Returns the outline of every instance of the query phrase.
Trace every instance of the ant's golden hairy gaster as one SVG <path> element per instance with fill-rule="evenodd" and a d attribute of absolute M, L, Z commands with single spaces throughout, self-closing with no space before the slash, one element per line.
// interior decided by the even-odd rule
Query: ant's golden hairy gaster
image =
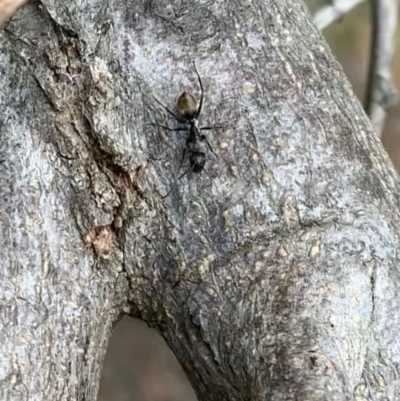
<path fill-rule="evenodd" d="M 177 109 L 180 114 L 187 120 L 191 120 L 195 117 L 199 107 L 199 105 L 197 101 L 194 96 L 187 92 L 183 92 L 178 99 L 177 105 Z"/>

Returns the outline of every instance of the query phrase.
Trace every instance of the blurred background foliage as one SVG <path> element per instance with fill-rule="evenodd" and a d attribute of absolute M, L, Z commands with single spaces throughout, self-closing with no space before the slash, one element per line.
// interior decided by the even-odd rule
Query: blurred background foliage
<path fill-rule="evenodd" d="M 134 319 L 124 318 L 117 325 L 112 336 L 106 358 L 98 401 L 197 401 L 194 393 L 177 361 L 160 336 L 154 330 L 150 329 L 142 322 Z M 354 9 L 339 21 L 326 28 L 323 33 L 333 52 L 342 66 L 359 100 L 364 100 L 370 53 L 370 36 L 371 28 L 368 1 Z M 389 110 L 383 135 L 383 142 L 396 168 L 400 172 L 400 106 L 396 105 Z M 400 33 L 398 28 L 397 34 L 396 53 L 393 63 L 393 71 L 396 88 L 400 88 L 400 54 L 399 49 Z M 323 4 L 329 4 L 330 0 L 309 0 L 305 2 L 309 7 L 311 12 L 316 12 Z"/>

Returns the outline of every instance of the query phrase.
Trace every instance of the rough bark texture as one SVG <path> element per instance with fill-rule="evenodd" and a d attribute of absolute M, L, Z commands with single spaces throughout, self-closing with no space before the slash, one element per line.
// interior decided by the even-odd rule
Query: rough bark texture
<path fill-rule="evenodd" d="M 2 90 L 0 97 L 0 215 L 1 221 L 0 396 L 1 400 L 95 400 L 102 360 L 112 324 L 122 311 L 141 317 L 160 331 L 184 367 L 200 401 L 285 400 L 307 401 L 400 400 L 399 364 L 400 298 L 398 259 L 399 187 L 397 176 L 343 74 L 302 3 L 296 0 L 212 1 L 46 1 L 23 8 L 0 35 L 0 71 Z M 153 94 L 171 108 L 183 88 L 199 94 L 192 62 L 196 62 L 205 87 L 204 125 L 219 123 L 225 128 L 207 135 L 218 157 L 208 154 L 207 174 L 185 177 L 168 198 L 161 199 L 174 182 L 186 136 L 154 129 L 151 123 L 176 124 L 153 100 Z"/>

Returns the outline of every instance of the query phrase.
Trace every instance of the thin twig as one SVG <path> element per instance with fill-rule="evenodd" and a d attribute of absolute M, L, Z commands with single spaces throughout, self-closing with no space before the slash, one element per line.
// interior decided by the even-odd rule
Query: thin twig
<path fill-rule="evenodd" d="M 373 26 L 372 33 L 370 62 L 365 105 L 365 109 L 369 116 L 376 133 L 381 136 L 383 129 L 387 109 L 397 102 L 397 92 L 392 82 L 391 63 L 395 47 L 395 34 L 397 26 L 398 6 L 398 0 L 370 0 L 371 8 L 371 18 Z"/>
<path fill-rule="evenodd" d="M 332 4 L 323 7 L 314 14 L 314 22 L 317 27 L 321 30 L 325 28 L 331 24 L 339 19 L 358 5 L 366 0 L 332 0 L 331 2 Z"/>

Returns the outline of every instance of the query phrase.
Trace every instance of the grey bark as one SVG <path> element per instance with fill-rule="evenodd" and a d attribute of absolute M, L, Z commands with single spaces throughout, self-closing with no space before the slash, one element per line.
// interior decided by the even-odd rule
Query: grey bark
<path fill-rule="evenodd" d="M 1 32 L 0 155 L 1 280 L 0 323 L 0 399 L 5 400 L 95 400 L 103 358 L 113 322 L 124 312 L 143 319 L 162 334 L 189 376 L 200 401 L 279 400 L 400 400 L 398 334 L 400 330 L 398 249 L 399 185 L 397 176 L 349 84 L 300 0 L 199 2 L 173 1 L 46 1 L 23 8 Z M 219 123 L 225 127 L 207 135 L 218 157 L 208 154 L 207 174 L 185 177 L 169 197 L 161 199 L 174 182 L 186 136 L 157 130 L 150 123 L 175 124 L 153 100 L 153 94 L 171 108 L 182 89 L 198 92 L 193 60 L 203 79 L 206 98 L 201 120 L 204 125 Z"/>

